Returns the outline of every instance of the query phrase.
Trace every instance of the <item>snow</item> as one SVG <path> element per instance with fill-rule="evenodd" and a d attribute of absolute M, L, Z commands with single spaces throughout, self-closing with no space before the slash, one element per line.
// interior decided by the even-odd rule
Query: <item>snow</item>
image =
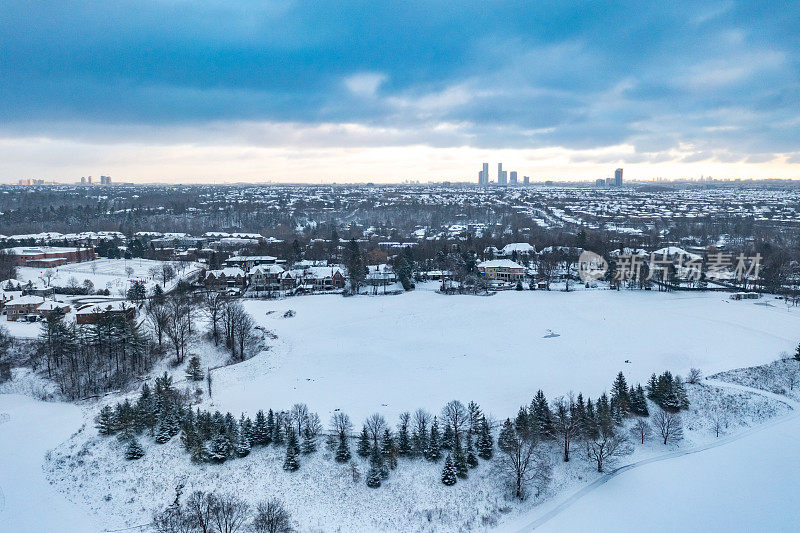
<path fill-rule="evenodd" d="M 79 408 L 70 404 L 41 402 L 25 396 L 2 394 L 0 400 L 0 426 L 0 481 L 0 530 L 11 532 L 38 531 L 81 532 L 102 530 L 102 524 L 84 509 L 70 502 L 47 482 L 42 466 L 47 451 L 69 437 L 72 432 L 82 424 L 84 418 Z"/>
<path fill-rule="evenodd" d="M 451 399 L 476 400 L 487 412 L 505 416 L 529 401 L 540 387 L 551 398 L 571 390 L 595 397 L 608 388 L 616 373 L 622 369 L 630 383 L 645 383 L 651 373 L 669 369 L 684 376 L 694 366 L 707 373 L 770 362 L 782 351 L 792 350 L 800 319 L 800 309 L 793 312 L 754 305 L 750 302 L 726 302 L 725 295 L 591 290 L 568 293 L 541 291 L 507 291 L 488 298 L 468 296 L 444 296 L 424 289 L 391 297 L 342 297 L 323 295 L 272 301 L 244 301 L 256 321 L 279 336 L 272 349 L 240 365 L 214 371 L 217 390 L 214 400 L 219 409 L 250 413 L 266 406 L 287 406 L 304 401 L 324 419 L 338 407 L 358 421 L 377 411 L 392 419 L 403 411 L 424 407 L 435 413 Z M 292 319 L 281 318 L 289 308 L 297 313 Z"/>
<path fill-rule="evenodd" d="M 130 285 L 131 280 L 144 282 L 147 290 L 151 290 L 156 282 L 148 271 L 153 267 L 160 268 L 165 262 L 156 260 L 138 259 L 96 259 L 98 260 L 67 264 L 50 269 L 54 274 L 50 284 L 54 286 L 67 286 L 70 279 L 74 277 L 80 285 L 86 278 L 93 282 L 95 290 L 109 289 L 114 296 L 126 292 Z M 28 267 L 18 267 L 17 278 L 24 283 L 30 281 L 36 284 L 41 284 L 40 276 L 48 269 Z M 179 277 L 185 278 L 199 271 L 200 267 L 192 262 L 184 272 L 177 271 L 178 276 L 167 285 L 167 290 L 176 283 Z M 129 276 L 126 271 L 129 267 L 134 271 Z"/>
<path fill-rule="evenodd" d="M 651 532 L 700 531 L 750 532 L 755 531 L 796 531 L 800 513 L 797 503 L 797 481 L 800 477 L 800 463 L 796 451 L 797 437 L 800 433 L 800 417 L 795 416 L 783 423 L 773 425 L 739 440 L 695 454 L 641 466 L 613 478 L 537 529 L 543 533 L 571 531 L 605 531 L 630 532 L 646 530 Z"/>
<path fill-rule="evenodd" d="M 257 409 L 284 409 L 304 401 L 325 423 L 337 407 L 350 415 L 357 430 L 367 415 L 380 411 L 394 427 L 399 412 L 423 407 L 436 414 L 449 399 L 474 400 L 496 417 L 513 416 L 541 387 L 550 398 L 575 390 L 594 397 L 608 388 L 617 371 L 623 370 L 630 383 L 645 382 L 651 373 L 669 369 L 684 376 L 694 366 L 708 374 L 772 361 L 783 351 L 793 351 L 800 311 L 727 300 L 723 294 L 591 290 L 571 292 L 509 291 L 486 297 L 436 295 L 433 284 L 393 297 L 306 296 L 280 300 L 242 302 L 260 325 L 276 334 L 268 350 L 247 361 L 213 370 L 213 399 L 204 398 L 201 408 L 253 415 Z M 18 491 L 13 502 L 22 520 L 34 520 L 34 530 L 48 530 L 48 516 L 59 519 L 57 530 L 99 531 L 87 516 L 104 516 L 103 528 L 146 524 L 153 510 L 173 501 L 176 485 L 185 484 L 184 494 L 197 489 L 235 493 L 252 503 L 276 495 L 288 505 L 299 530 L 330 530 L 332 523 L 346 531 L 434 531 L 481 530 L 499 524 L 501 530 L 526 521 L 550 504 L 599 478 L 577 448 L 570 463 L 555 461 L 552 486 L 540 496 L 520 503 L 509 500 L 491 465 L 484 462 L 451 489 L 440 484 L 441 464 L 404 460 L 381 489 L 371 490 L 362 482 L 368 466 L 357 458 L 362 479 L 354 484 L 347 467 L 337 465 L 324 450 L 302 459 L 301 469 L 292 475 L 281 470 L 284 450 L 255 448 L 250 456 L 220 465 L 194 465 L 176 438 L 163 446 L 141 437 L 147 455 L 135 462 L 124 461 L 118 439 L 98 437 L 91 422 L 100 402 L 81 412 L 77 407 L 36 402 L 15 396 L 0 396 L 0 413 L 9 413 L 9 421 L 0 426 L 0 451 L 24 441 L 26 458 L 9 470 L 0 455 L 0 486 L 37 495 L 21 505 Z M 800 466 L 791 447 L 800 430 L 786 406 L 771 395 L 711 384 L 688 387 L 692 406 L 684 415 L 685 441 L 666 447 L 654 440 L 617 461 L 618 466 L 716 443 L 707 407 L 723 404 L 732 416 L 720 439 L 751 431 L 746 437 L 703 452 L 637 467 L 608 481 L 545 524 L 547 531 L 600 530 L 618 529 L 691 530 L 782 530 L 800 513 L 788 510 Z M 192 346 L 206 367 L 221 364 L 226 354 L 201 343 Z M 28 423 L 6 436 L 17 405 L 29 405 Z M 33 377 L 16 373 L 0 392 L 23 391 Z M 669 502 L 669 523 L 652 516 L 656 502 Z M 721 515 L 727 506 L 736 506 L 738 522 Z M 768 419 L 788 421 L 753 432 Z M 65 416 L 51 424 L 49 416 L 62 408 Z M 772 521 L 761 528 L 757 508 Z M 698 502 L 696 511 L 691 500 L 678 493 L 683 490 Z M 708 467 L 694 461 L 711 456 Z M 181 383 L 182 368 L 171 369 Z M 43 480 L 42 463 L 53 486 Z M 753 470 L 767 470 L 775 481 Z M 71 507 L 57 490 L 76 503 Z M 166 361 L 153 371 L 164 372 Z"/>

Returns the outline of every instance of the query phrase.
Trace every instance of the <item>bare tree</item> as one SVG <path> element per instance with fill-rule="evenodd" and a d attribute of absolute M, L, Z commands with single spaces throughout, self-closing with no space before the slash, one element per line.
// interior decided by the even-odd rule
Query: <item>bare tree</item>
<path fill-rule="evenodd" d="M 643 418 L 637 418 L 636 422 L 633 425 L 630 430 L 632 434 L 636 437 L 636 439 L 641 441 L 641 444 L 644 444 L 646 440 L 651 437 L 653 432 L 652 428 L 648 422 Z"/>
<path fill-rule="evenodd" d="M 211 333 L 215 346 L 218 345 L 220 337 L 220 323 L 222 319 L 223 309 L 227 300 L 227 296 L 217 291 L 212 290 L 208 290 L 203 294 L 202 301 L 202 310 L 209 322 Z"/>
<path fill-rule="evenodd" d="M 214 510 L 217 502 L 215 496 L 211 493 L 205 493 L 201 491 L 196 491 L 190 495 L 185 504 L 185 514 L 188 520 L 196 530 L 202 533 L 211 533 L 212 529 Z"/>
<path fill-rule="evenodd" d="M 728 415 L 726 410 L 720 406 L 714 406 L 709 413 L 709 418 L 716 437 L 718 437 L 728 425 Z"/>
<path fill-rule="evenodd" d="M 309 421 L 309 411 L 307 405 L 303 403 L 297 403 L 292 406 L 289 415 L 294 425 L 296 425 L 297 435 L 301 436 L 303 433 L 303 429 Z"/>
<path fill-rule="evenodd" d="M 534 481 L 538 493 L 549 481 L 551 474 L 551 469 L 544 454 L 538 453 L 537 448 L 538 440 L 528 432 L 521 432 L 517 430 L 511 420 L 507 419 L 503 425 L 498 441 L 498 446 L 502 453 L 500 457 L 500 466 L 512 485 L 515 498 L 524 499 L 526 485 Z"/>
<path fill-rule="evenodd" d="M 340 438 L 347 438 L 352 431 L 353 425 L 348 415 L 342 412 L 335 412 L 332 416 L 330 421 L 331 431 L 333 433 Z"/>
<path fill-rule="evenodd" d="M 291 522 L 291 516 L 279 499 L 271 499 L 257 505 L 255 516 L 252 523 L 252 529 L 257 533 L 288 533 L 292 531 Z"/>
<path fill-rule="evenodd" d="M 700 370 L 696 368 L 691 368 L 686 381 L 691 384 L 695 384 L 699 383 L 702 379 L 702 374 Z"/>
<path fill-rule="evenodd" d="M 680 414 L 659 409 L 653 417 L 653 422 L 663 441 L 664 445 L 681 440 L 683 436 L 683 431 L 681 418 Z"/>
<path fill-rule="evenodd" d="M 580 430 L 580 424 L 577 416 L 573 416 L 575 408 L 574 402 L 571 396 L 568 401 L 561 397 L 557 398 L 553 403 L 553 428 L 556 435 L 562 443 L 563 449 L 563 458 L 564 462 L 568 462 L 571 442 L 578 437 Z"/>
<path fill-rule="evenodd" d="M 163 338 L 168 326 L 170 318 L 170 312 L 164 304 L 151 301 L 146 310 L 148 322 L 156 336 L 159 349 L 162 349 Z"/>
<path fill-rule="evenodd" d="M 166 307 L 168 315 L 167 326 L 165 332 L 172 344 L 175 351 L 176 359 L 176 363 L 181 363 L 184 361 L 186 349 L 191 331 L 190 326 L 189 300 L 183 295 L 172 295 L 166 302 Z"/>
<path fill-rule="evenodd" d="M 597 438 L 585 440 L 587 457 L 595 462 L 597 467 L 597 472 L 603 472 L 607 463 L 614 458 L 631 452 L 627 441 L 623 436 L 619 435 L 614 432 L 601 429 Z"/>
<path fill-rule="evenodd" d="M 447 403 L 442 410 L 442 419 L 453 429 L 453 434 L 454 442 L 460 442 L 460 437 L 469 422 L 469 417 L 468 412 L 464 405 L 459 400 L 454 400 Z"/>
<path fill-rule="evenodd" d="M 158 533 L 193 533 L 199 530 L 189 518 L 183 508 L 179 505 L 171 505 L 162 511 L 154 513 L 152 523 L 154 530 Z"/>
<path fill-rule="evenodd" d="M 387 427 L 386 422 L 383 416 L 377 413 L 375 413 L 369 416 L 365 423 L 368 433 L 373 442 L 374 446 L 378 447 L 384 431 Z"/>
<path fill-rule="evenodd" d="M 785 385 L 792 391 L 794 387 L 798 384 L 798 378 L 800 377 L 796 368 L 792 367 L 790 368 L 786 368 L 782 374 L 782 378 Z"/>
<path fill-rule="evenodd" d="M 244 501 L 233 495 L 223 495 L 216 497 L 216 502 L 213 508 L 213 520 L 217 533 L 235 533 L 243 530 L 248 517 L 249 506 Z"/>

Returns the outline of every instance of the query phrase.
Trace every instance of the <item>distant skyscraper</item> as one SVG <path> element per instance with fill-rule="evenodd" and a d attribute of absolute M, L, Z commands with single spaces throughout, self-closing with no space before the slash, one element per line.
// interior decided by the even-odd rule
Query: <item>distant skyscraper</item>
<path fill-rule="evenodd" d="M 623 183 L 623 170 L 622 168 L 618 168 L 615 172 L 614 185 L 618 187 L 622 187 Z"/>
<path fill-rule="evenodd" d="M 488 186 L 489 180 L 489 163 L 482 163 L 483 183 L 484 186 Z"/>
<path fill-rule="evenodd" d="M 501 186 L 506 186 L 507 184 L 507 171 L 502 170 L 502 163 L 498 163 L 498 185 Z"/>
<path fill-rule="evenodd" d="M 524 186 L 528 186 L 530 182 L 529 177 L 530 176 L 524 176 L 523 179 L 523 184 Z"/>
<path fill-rule="evenodd" d="M 510 185 L 512 186 L 516 186 L 517 184 L 517 171 L 511 171 L 510 174 Z"/>

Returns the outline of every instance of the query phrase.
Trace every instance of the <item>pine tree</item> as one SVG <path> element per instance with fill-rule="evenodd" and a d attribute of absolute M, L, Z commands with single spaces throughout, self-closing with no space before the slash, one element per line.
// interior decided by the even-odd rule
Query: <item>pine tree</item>
<path fill-rule="evenodd" d="M 159 444 L 163 444 L 167 442 L 171 439 L 172 435 L 171 430 L 171 425 L 167 419 L 167 415 L 165 415 L 160 418 L 156 431 L 155 442 Z"/>
<path fill-rule="evenodd" d="M 267 427 L 267 421 L 265 416 L 263 410 L 259 410 L 256 415 L 252 431 L 252 441 L 254 445 L 263 446 L 267 446 L 272 439 Z"/>
<path fill-rule="evenodd" d="M 452 427 L 447 423 L 445 423 L 445 427 L 440 441 L 440 449 L 449 451 L 452 450 L 454 445 L 454 433 Z"/>
<path fill-rule="evenodd" d="M 639 411 L 637 415 L 645 417 L 649 416 L 649 411 L 645 394 L 643 387 L 639 384 L 636 389 L 637 402 Z"/>
<path fill-rule="evenodd" d="M 144 450 L 141 446 L 138 441 L 135 437 L 131 437 L 127 448 L 125 457 L 129 460 L 136 460 L 140 458 L 145 454 Z"/>
<path fill-rule="evenodd" d="M 425 458 L 431 462 L 438 462 L 441 456 L 440 441 L 440 437 L 437 418 L 434 417 L 425 453 Z"/>
<path fill-rule="evenodd" d="M 548 439 L 554 436 L 552 421 L 552 414 L 545 396 L 542 390 L 539 390 L 536 395 L 532 403 L 532 407 L 531 411 L 533 414 L 539 438 L 544 439 Z"/>
<path fill-rule="evenodd" d="M 109 406 L 104 406 L 97 417 L 95 426 L 98 430 L 99 434 L 105 436 L 113 435 L 116 431 L 116 424 L 114 410 Z"/>
<path fill-rule="evenodd" d="M 235 452 L 236 456 L 241 458 L 246 456 L 250 454 L 251 450 L 250 440 L 248 436 L 246 431 L 244 431 L 242 427 L 243 423 L 240 423 L 238 434 L 238 438 L 235 447 Z M 244 417 L 242 414 L 242 421 L 244 421 Z"/>
<path fill-rule="evenodd" d="M 389 430 L 385 428 L 381 444 L 381 454 L 385 465 L 389 468 L 393 470 L 397 467 L 397 450 L 392 436 Z"/>
<path fill-rule="evenodd" d="M 404 413 L 401 417 L 401 423 L 398 428 L 397 439 L 397 454 L 402 457 L 407 457 L 412 455 L 412 440 L 409 434 L 408 422 L 409 418 L 408 413 Z"/>
<path fill-rule="evenodd" d="M 465 454 L 459 443 L 456 441 L 453 452 L 453 465 L 457 476 L 463 479 L 468 477 L 468 466 Z"/>
<path fill-rule="evenodd" d="M 491 460 L 494 452 L 494 445 L 493 440 L 489 426 L 484 415 L 482 417 L 477 445 L 479 457 L 485 460 Z"/>
<path fill-rule="evenodd" d="M 275 432 L 275 418 L 272 409 L 269 409 L 266 419 L 266 432 L 265 445 L 269 445 L 273 441 Z"/>
<path fill-rule="evenodd" d="M 450 453 L 446 457 L 442 473 L 441 480 L 444 485 L 449 486 L 456 484 L 457 478 L 455 468 Z"/>
<path fill-rule="evenodd" d="M 211 442 L 209 453 L 209 461 L 216 463 L 222 463 L 228 459 L 229 455 L 228 451 L 229 447 L 229 443 L 225 434 L 220 431 L 214 437 Z"/>
<path fill-rule="evenodd" d="M 369 434 L 366 426 L 364 426 L 360 435 L 357 448 L 357 454 L 364 458 L 368 457 L 370 455 L 371 447 L 371 442 Z"/>
<path fill-rule="evenodd" d="M 478 466 L 478 461 L 475 452 L 475 446 L 474 446 L 472 434 L 469 431 L 466 436 L 466 463 L 469 468 L 474 468 Z"/>
<path fill-rule="evenodd" d="M 583 437 L 588 440 L 594 440 L 599 434 L 599 425 L 595 407 L 590 397 L 586 403 L 586 415 L 585 424 L 582 429 Z"/>
<path fill-rule="evenodd" d="M 369 488 L 376 488 L 380 487 L 382 479 L 385 479 L 383 475 L 384 465 L 380 453 L 377 447 L 373 447 L 370 453 L 370 467 L 367 474 L 366 483 Z"/>
<path fill-rule="evenodd" d="M 203 369 L 201 367 L 200 359 L 196 354 L 190 358 L 190 360 L 186 370 L 186 377 L 188 380 L 197 382 L 202 381 L 205 377 Z"/>
<path fill-rule="evenodd" d="M 611 397 L 611 403 L 614 407 L 612 414 L 617 422 L 621 422 L 622 418 L 627 417 L 630 411 L 628 389 L 627 383 L 623 373 L 619 372 L 612 386 Z"/>
<path fill-rule="evenodd" d="M 315 435 L 313 435 L 309 427 L 307 425 L 303 430 L 302 452 L 305 456 L 315 452 L 317 449 L 317 439 Z"/>
<path fill-rule="evenodd" d="M 140 395 L 135 406 L 137 430 L 149 429 L 151 436 L 157 423 L 156 408 L 156 403 L 148 384 L 144 383 L 142 387 Z"/>
<path fill-rule="evenodd" d="M 339 442 L 338 447 L 336 451 L 335 460 L 340 463 L 346 463 L 351 459 L 351 455 L 349 449 L 346 435 L 341 434 L 339 437 Z"/>
<path fill-rule="evenodd" d="M 682 378 L 679 376 L 675 376 L 673 382 L 673 386 L 678 402 L 679 409 L 688 409 L 689 405 L 689 401 L 688 397 Z"/>
<path fill-rule="evenodd" d="M 605 392 L 600 397 L 597 402 L 596 408 L 597 414 L 598 429 L 605 434 L 613 434 L 614 422 L 609 399 Z"/>
<path fill-rule="evenodd" d="M 283 469 L 290 472 L 293 472 L 299 469 L 300 465 L 298 459 L 299 451 L 296 433 L 294 431 L 290 431 L 287 440 L 287 446 L 285 458 L 283 465 Z"/>
<path fill-rule="evenodd" d="M 285 413 L 280 412 L 274 415 L 274 428 L 272 436 L 272 444 L 276 446 L 281 446 L 284 444 L 286 436 L 282 426 L 285 417 Z M 269 414 L 267 420 L 269 426 Z"/>
<path fill-rule="evenodd" d="M 205 443 L 200 439 L 196 439 L 190 451 L 191 460 L 196 463 L 204 463 L 210 461 L 210 453 Z"/>

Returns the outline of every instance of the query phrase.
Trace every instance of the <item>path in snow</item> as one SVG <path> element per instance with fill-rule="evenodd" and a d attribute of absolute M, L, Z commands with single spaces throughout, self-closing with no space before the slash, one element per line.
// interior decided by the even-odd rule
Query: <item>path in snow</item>
<path fill-rule="evenodd" d="M 716 448 L 791 422 L 792 434 L 796 437 L 800 428 L 800 404 L 788 398 L 762 390 L 712 379 L 706 379 L 707 383 L 714 386 L 744 391 L 765 396 L 788 405 L 792 410 L 787 414 L 729 436 L 724 437 L 705 445 L 667 453 L 618 467 L 572 494 L 555 500 L 527 514 L 539 515 L 532 519 L 528 516 L 522 517 L 505 524 L 501 529 L 523 532 L 531 531 L 542 527 L 546 530 L 561 531 L 584 529 L 604 530 L 602 523 L 597 521 L 602 517 L 608 517 L 610 528 L 612 520 L 616 531 L 625 531 L 625 525 L 630 524 L 631 530 L 639 531 L 645 522 L 651 532 L 655 520 L 631 520 L 629 514 L 631 508 L 636 508 L 622 493 L 622 489 L 615 487 L 614 492 L 610 489 L 590 502 L 583 500 L 588 495 L 595 496 L 597 489 L 613 480 L 620 486 L 625 483 L 617 477 L 626 472 L 666 460 L 680 458 Z M 640 495 L 655 486 L 651 481 L 657 477 L 651 476 L 646 479 L 628 481 L 633 487 L 632 492 Z M 660 522 L 665 531 L 683 530 L 673 520 L 677 514 L 672 511 Z M 688 478 L 673 470 L 667 473 L 680 486 L 691 487 Z M 749 492 L 744 485 L 734 485 L 730 497 L 748 498 Z M 698 471 L 694 471 L 695 481 L 719 480 L 720 471 L 710 472 L 708 476 L 701 476 Z M 753 530 L 758 524 L 741 522 L 737 525 L 741 531 Z M 774 455 L 763 449 L 762 454 L 786 460 L 794 456 L 790 453 Z M 562 516 L 565 510 L 580 502 L 582 508 Z M 740 472 L 746 470 L 747 458 L 741 457 Z M 658 490 L 664 490 L 665 477 L 659 477 Z M 687 507 L 693 507 L 694 502 L 689 498 L 684 498 Z M 614 516 L 627 516 L 624 522 L 614 521 Z M 607 506 L 615 504 L 620 507 L 618 514 Z M 643 507 L 645 514 L 653 512 L 648 505 Z M 677 501 L 665 499 L 673 507 Z M 711 496 L 719 501 L 719 493 Z M 794 461 L 795 466 L 800 470 L 800 464 Z M 603 501 L 602 506 L 596 505 L 599 500 Z M 732 471 L 724 471 L 728 477 Z M 730 531 L 730 526 L 723 529 Z M 787 492 L 794 491 L 790 487 Z"/>

